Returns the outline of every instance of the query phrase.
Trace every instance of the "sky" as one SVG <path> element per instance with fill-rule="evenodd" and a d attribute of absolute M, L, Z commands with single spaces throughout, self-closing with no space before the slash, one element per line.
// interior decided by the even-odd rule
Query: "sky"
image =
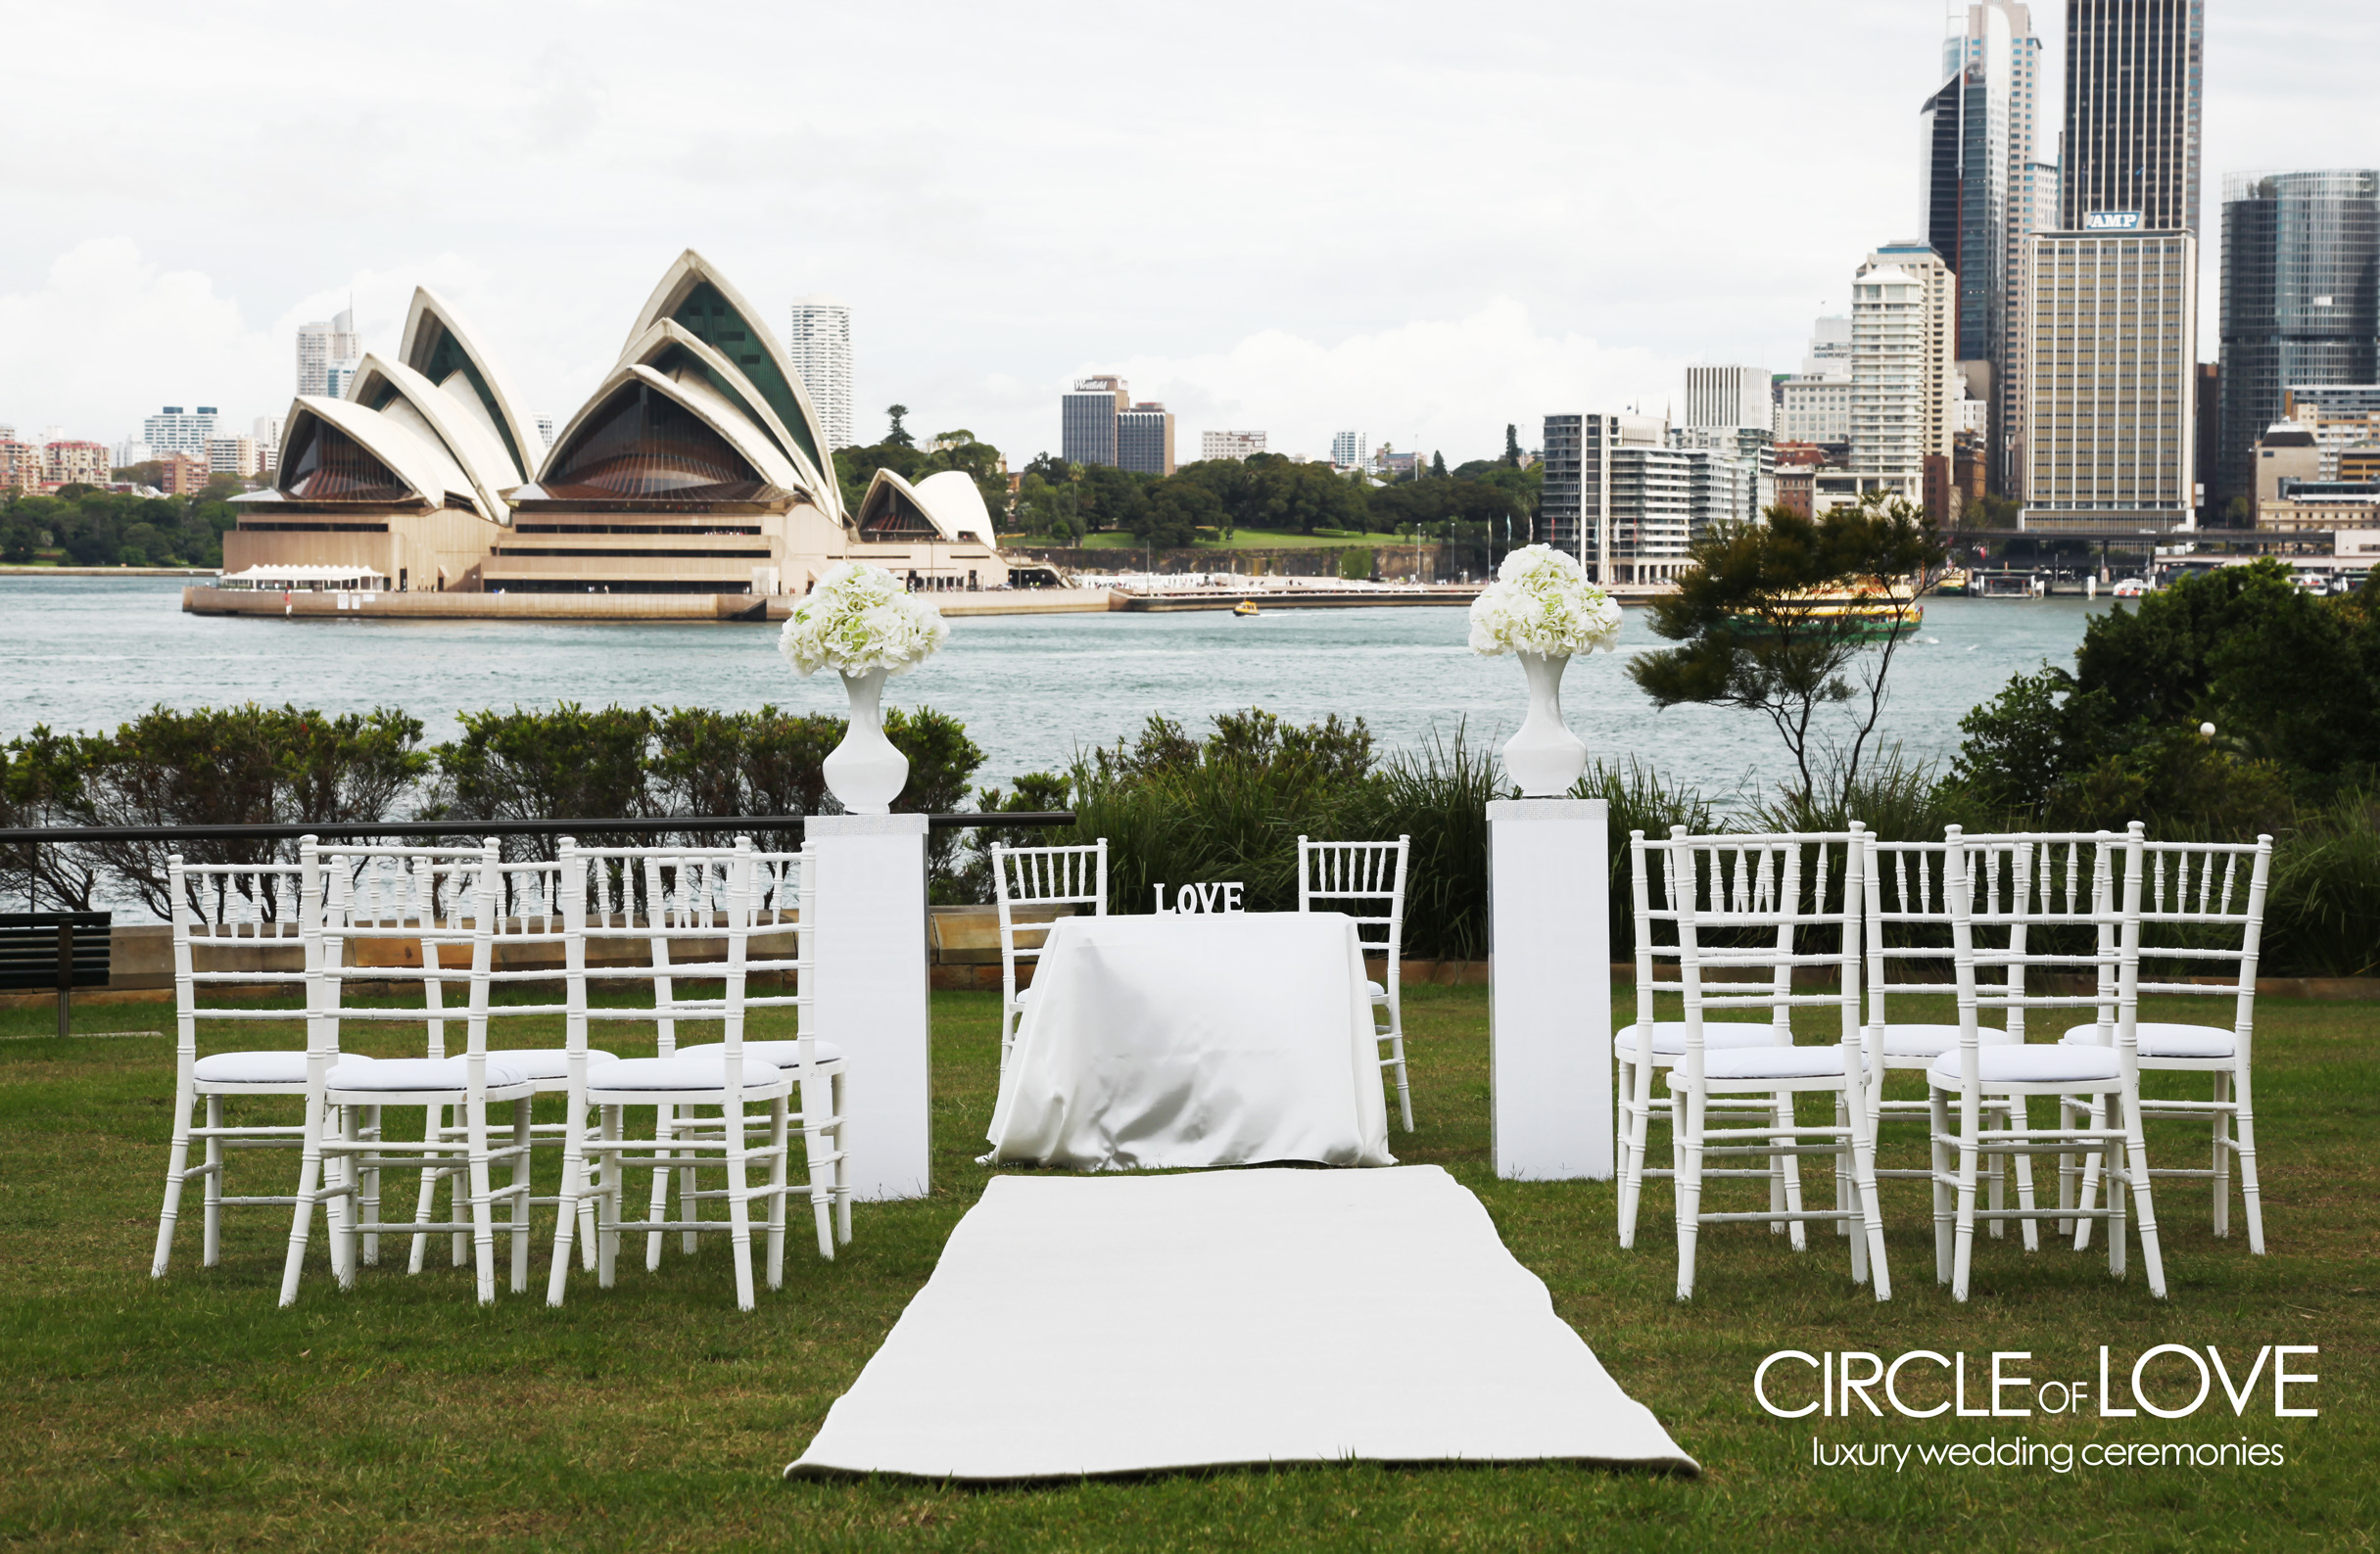
<path fill-rule="evenodd" d="M 1113 371 L 1175 411 L 1182 457 L 1206 429 L 1263 429 L 1274 451 L 1324 455 L 1337 429 L 1460 460 L 1500 451 L 1506 422 L 1533 447 L 1545 413 L 1673 404 L 1691 360 L 1797 368 L 1813 317 L 1846 310 L 1850 274 L 1871 248 L 1919 233 L 1917 109 L 1937 81 L 1945 7 L 1936 0 L 1700 0 L 1694 4 L 1311 5 L 712 4 L 133 4 L 13 7 L 0 72 L 0 188 L 11 215 L 0 251 L 0 424 L 118 442 L 162 404 L 216 404 L 235 428 L 287 407 L 297 326 L 352 303 L 367 349 L 394 352 L 413 286 L 439 290 L 490 348 L 524 406 L 565 420 L 612 363 L 641 304 L 682 248 L 710 256 L 783 335 L 791 299 L 823 291 L 854 308 L 856 433 L 874 442 L 894 400 L 921 434 L 967 428 L 1020 461 L 1058 445 L 1058 396 L 1074 376 Z M 2227 169 L 2380 165 L 2380 117 L 2368 105 L 2380 12 L 2366 0 L 2208 0 L 2205 233 Z M 2202 356 L 2213 357 L 2218 258 L 2211 241 L 2202 273 Z M 2035 5 L 2056 99 L 2064 8 Z"/>

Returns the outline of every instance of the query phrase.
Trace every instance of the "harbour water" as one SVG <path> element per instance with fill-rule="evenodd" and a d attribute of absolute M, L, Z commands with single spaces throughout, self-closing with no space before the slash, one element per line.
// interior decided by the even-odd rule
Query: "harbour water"
<path fill-rule="evenodd" d="M 453 737 L 458 710 L 577 702 L 842 711 L 839 681 L 797 678 L 774 650 L 775 629 L 736 624 L 563 624 L 222 619 L 183 615 L 176 580 L 0 577 L 0 738 L 45 725 L 54 730 L 105 730 L 148 708 L 286 702 L 337 712 L 390 705 L 422 718 L 431 741 Z M 987 756 L 977 780 L 1002 784 L 1018 773 L 1065 766 L 1076 749 L 1131 735 L 1155 712 L 1199 730 L 1214 713 L 1259 704 L 1293 721 L 1363 717 L 1385 749 L 1406 748 L 1457 729 L 1500 744 L 1526 703 L 1518 665 L 1470 653 L 1462 609 L 1286 610 L 1260 615 L 1118 613 L 956 621 L 945 652 L 886 687 L 892 703 L 928 706 L 961 719 Z M 1923 628 L 1895 662 L 1883 731 L 1911 757 L 1942 761 L 1957 747 L 1959 718 L 2020 672 L 2070 660 L 2089 613 L 2110 607 L 2070 598 L 2020 601 L 1930 599 Z M 1642 609 L 1629 608 L 1620 652 L 1572 662 L 1562 689 L 1567 722 L 1598 757 L 1640 759 L 1721 797 L 1778 777 L 1787 766 L 1769 721 L 1754 714 L 1691 707 L 1657 712 L 1622 671 L 1626 656 L 1659 647 Z"/>

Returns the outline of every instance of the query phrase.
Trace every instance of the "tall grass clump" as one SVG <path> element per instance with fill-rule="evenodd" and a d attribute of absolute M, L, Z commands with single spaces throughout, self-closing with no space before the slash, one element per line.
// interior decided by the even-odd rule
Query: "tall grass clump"
<path fill-rule="evenodd" d="M 2268 893 L 2263 966 L 2276 973 L 2321 976 L 2364 976 L 2380 974 L 2380 792 L 2351 791 L 2307 817 L 2276 845 Z"/>

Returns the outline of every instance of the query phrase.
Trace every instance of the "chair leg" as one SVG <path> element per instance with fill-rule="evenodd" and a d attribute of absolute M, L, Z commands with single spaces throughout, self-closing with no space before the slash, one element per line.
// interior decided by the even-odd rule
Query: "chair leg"
<path fill-rule="evenodd" d="M 562 1173 L 556 1216 L 555 1241 L 548 1278 L 547 1302 L 554 1307 L 563 1304 L 570 1267 L 573 1238 L 579 1232 L 579 1203 L 587 1190 L 586 1097 L 575 1090 L 567 1099 Z"/>
<path fill-rule="evenodd" d="M 467 1150 L 468 1130 L 463 1121 L 463 1107 L 456 1107 L 447 1130 L 455 1142 L 465 1145 L 465 1156 L 448 1156 L 452 1163 L 447 1168 L 451 1199 L 450 1223 L 468 1223 L 470 1216 Z M 452 1237 L 451 1264 L 461 1269 L 470 1259 L 468 1232 L 456 1231 Z"/>
<path fill-rule="evenodd" d="M 2136 1093 L 2123 1096 L 2117 1102 L 2124 1108 L 2124 1143 L 2131 1184 L 2136 1232 L 2140 1241 L 2145 1273 L 2152 1296 L 2163 1299 L 2166 1294 L 2158 1230 L 2155 1218 L 2152 1186 L 2139 1097 Z"/>
<path fill-rule="evenodd" d="M 738 1308 L 749 1312 L 756 1304 L 751 1260 L 751 1228 L 747 1194 L 746 1138 L 743 1106 L 739 1097 L 728 1096 L 723 1109 L 725 1153 L 728 1182 L 727 1201 L 730 1213 L 730 1231 Z"/>
<path fill-rule="evenodd" d="M 821 1148 L 825 1131 L 819 1119 L 833 1116 L 833 1110 L 818 1104 L 832 1093 L 833 1081 L 831 1077 L 804 1077 L 800 1082 L 808 1188 L 820 1256 L 831 1261 L 834 1254 L 833 1166 L 821 1158 L 827 1152 Z"/>
<path fill-rule="evenodd" d="M 1698 1238 L 1703 1160 L 1702 1137 L 1705 1118 L 1705 1096 L 1690 1090 L 1682 1097 L 1673 1086 L 1673 1133 L 1678 1139 L 1677 1149 L 1680 1162 L 1674 1179 L 1678 1250 L 1677 1299 L 1685 1302 L 1692 1297 Z"/>
<path fill-rule="evenodd" d="M 596 1269 L 600 1289 L 614 1288 L 621 1231 L 623 1160 L 623 1107 L 609 1104 L 600 1109 L 600 1147 L 595 1163 L 601 1178 L 597 1194 Z"/>
<path fill-rule="evenodd" d="M 1403 1131 L 1410 1133 L 1413 1129 L 1405 1052 L 1403 1040 L 1401 1011 L 1391 1009 L 1389 1026 L 1383 1034 L 1391 1049 Z"/>
<path fill-rule="evenodd" d="M 1841 1143 L 1833 1157 L 1835 1211 L 1844 1217 L 1832 1222 L 1833 1231 L 1837 1236 L 1858 1240 L 1853 1233 L 1853 1217 L 1858 1213 L 1853 1184 L 1854 1168 L 1854 1152 L 1848 1130 L 1851 1125 L 1851 1105 L 1845 1092 L 1837 1092 L 1833 1098 L 1834 1125 L 1844 1131 Z M 1855 1264 L 1864 1256 L 1855 1248 Z"/>
<path fill-rule="evenodd" d="M 363 1107 L 352 1106 L 340 1109 L 338 1133 L 342 1148 L 333 1162 L 337 1186 L 344 1191 L 331 1201 L 328 1219 L 336 1282 L 342 1290 L 354 1290 L 357 1276 L 358 1237 L 356 1229 L 362 1209 L 359 1201 L 361 1171 L 357 1163 Z"/>
<path fill-rule="evenodd" d="M 172 1137 L 152 1268 L 152 1278 L 164 1278 L 168 1267 L 179 1205 L 186 1178 L 193 1111 L 196 1102 L 194 1082 L 186 1071 L 177 1084 Z"/>
<path fill-rule="evenodd" d="M 782 1290 L 789 1177 L 788 1099 L 781 1096 L 772 1105 L 770 1119 L 770 1136 L 773 1154 L 768 1201 L 766 1283 L 772 1291 Z"/>
<path fill-rule="evenodd" d="M 430 1223 L 435 1205 L 437 1189 L 445 1174 L 435 1162 L 445 1158 L 440 1152 L 424 1149 L 423 1154 L 424 1164 L 418 1185 L 415 1224 L 421 1226 Z M 445 1110 L 443 1106 L 424 1107 L 424 1145 L 437 1143 L 444 1138 Z M 417 1275 L 424 1270 L 430 1235 L 417 1229 L 412 1236 L 408 1260 L 408 1274 Z"/>
<path fill-rule="evenodd" d="M 380 1220 L 380 1167 L 359 1165 L 357 1175 L 361 1223 L 376 1226 Z M 381 1138 L 382 1107 L 372 1107 L 363 1109 L 359 1140 L 376 1147 Z M 361 1243 L 361 1262 L 366 1266 L 377 1266 L 379 1259 L 379 1238 L 376 1231 L 364 1231 Z"/>
<path fill-rule="evenodd" d="M 302 1152 L 301 1170 L 295 1196 L 292 1226 L 279 1299 L 283 1308 L 294 1304 L 323 1173 L 323 1131 L 327 1107 L 320 1096 L 309 1096 Z"/>
<path fill-rule="evenodd" d="M 506 1185 L 511 1201 L 511 1255 L 510 1290 L 515 1295 L 527 1293 L 530 1256 L 530 1208 L 532 1146 L 532 1099 L 525 1096 L 515 1102 L 512 1140 L 514 1152 Z"/>
<path fill-rule="evenodd" d="M 1977 1137 L 1980 1127 L 1980 1112 L 1962 1103 L 1959 1112 L 1954 1244 L 1953 1248 L 1952 1297 L 1962 1303 L 1969 1297 L 1977 1201 L 1977 1180 L 1980 1161 Z"/>
<path fill-rule="evenodd" d="M 2032 1167 L 2032 1154 L 2021 1151 L 2013 1155 L 2019 1208 L 2028 1214 L 2037 1207 Z M 2022 1143 L 2029 1134 L 2029 1096 L 2012 1096 L 2008 1123 Z M 2020 1233 L 2023 1249 L 2028 1252 L 2039 1251 L 2038 1221 L 2027 1216 L 2020 1221 Z"/>
<path fill-rule="evenodd" d="M 2228 1237 L 2231 1176 L 2229 1111 L 2230 1090 L 2228 1073 L 2218 1070 L 2212 1077 L 2212 1096 L 2215 1108 L 2212 1114 L 2213 1234 L 2218 1239 Z"/>
<path fill-rule="evenodd" d="M 2103 1147 L 2084 1151 L 2078 1176 L 2077 1217 L 2074 1223 L 2073 1248 L 2078 1252 L 2088 1250 L 2092 1234 L 2093 1219 L 2088 1217 L 2098 1205 L 2102 1179 L 2108 1160 Z M 2105 1095 L 2091 1097 L 2084 1127 L 2104 1137 L 2093 1142 L 2103 1146 L 2108 1114 L 2108 1103 Z M 2110 1183 L 2108 1191 L 2113 1208 L 2114 1186 Z"/>
<path fill-rule="evenodd" d="M 2007 1158 L 2005 1154 L 1995 1153 L 1985 1158 L 1987 1177 L 1985 1185 L 1989 1211 L 1988 1233 L 1994 1239 L 2005 1239 L 2005 1228 Z"/>
<path fill-rule="evenodd" d="M 477 1301 L 484 1306 L 495 1303 L 496 1288 L 490 1146 L 484 1105 L 467 1101 L 462 1105 L 468 1153 L 468 1182 Z"/>
<path fill-rule="evenodd" d="M 2251 1253 L 2261 1256 L 2265 1251 L 2255 1139 L 2251 1080 L 2244 1065 L 2237 1072 L 2234 1081 L 2233 1112 L 2244 1216 L 2247 1222 Z"/>
<path fill-rule="evenodd" d="M 1953 1277 L 1954 1228 L 1954 1201 L 1947 1178 L 1951 1164 L 1949 1149 L 1945 1141 L 1950 1130 L 1946 1094 L 1929 1083 L 1929 1154 L 1933 1201 L 1937 1284 L 1950 1285 Z"/>
<path fill-rule="evenodd" d="M 1652 1064 L 1649 1055 L 1641 1061 L 1626 1064 L 1621 1072 L 1629 1099 L 1624 1120 L 1627 1130 L 1618 1205 L 1618 1242 L 1623 1250 L 1633 1248 L 1642 1201 L 1648 1136 Z"/>
<path fill-rule="evenodd" d="M 679 1188 L 683 1213 L 688 1222 L 699 1218 L 695 1198 L 697 1173 L 693 1167 L 688 1165 L 679 1172 Z M 696 1252 L 699 1233 L 689 1231 L 682 1235 L 682 1252 L 690 1256 Z M 691 1120 L 690 1115 L 681 1115 L 679 1122 L 682 1127 L 687 1126 Z"/>
<path fill-rule="evenodd" d="M 1790 1214 L 1800 1214 L 1804 1207 L 1799 1169 L 1800 1155 L 1789 1153 L 1771 1156 L 1778 1164 L 1783 1190 L 1784 1209 Z M 1788 1130 L 1795 1124 L 1795 1095 L 1791 1092 L 1778 1092 L 1775 1098 L 1775 1124 Z M 1806 1223 L 1797 1218 L 1785 1222 L 1790 1248 L 1798 1253 L 1807 1249 Z M 1796 1143 L 1795 1136 L 1788 1131 L 1775 1139 L 1778 1145 L 1788 1149 Z"/>
<path fill-rule="evenodd" d="M 659 1224 L 667 1220 L 669 1170 L 657 1167 L 652 1170 L 648 1209 L 648 1223 Z M 655 1156 L 664 1156 L 675 1148 L 676 1128 L 676 1107 L 660 1105 L 655 1111 Z M 657 1272 L 660 1267 L 666 1234 L 657 1229 L 646 1234 L 646 1264 L 648 1272 Z"/>
<path fill-rule="evenodd" d="M 221 1096 L 211 1095 L 206 1098 L 207 1137 L 205 1141 L 204 1161 L 206 1173 L 203 1189 L 203 1267 L 214 1267 L 219 1264 L 225 1153 L 219 1131 L 222 1126 Z"/>
<path fill-rule="evenodd" d="M 833 1139 L 836 1231 L 837 1244 L 848 1245 L 852 1238 L 850 1211 L 852 1182 L 848 1164 L 844 1119 L 847 1115 L 846 1075 L 837 1073 L 833 1080 L 833 1115 L 835 1120 Z"/>
<path fill-rule="evenodd" d="M 1854 1199 L 1864 1221 L 1853 1241 L 1855 1255 L 1855 1281 L 1863 1271 L 1872 1279 L 1875 1297 L 1879 1302 L 1889 1300 L 1891 1290 L 1882 1230 L 1880 1195 L 1875 1171 L 1876 1114 L 1857 1088 L 1849 1092 Z M 1865 1269 L 1856 1266 L 1864 1259 Z"/>

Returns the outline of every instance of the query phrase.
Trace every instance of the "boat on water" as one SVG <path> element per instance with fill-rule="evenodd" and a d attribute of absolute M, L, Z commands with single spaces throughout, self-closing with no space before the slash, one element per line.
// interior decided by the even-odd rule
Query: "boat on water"
<path fill-rule="evenodd" d="M 1965 596 L 1970 590 L 1972 577 L 1966 569 L 1958 567 L 1947 567 L 1942 572 L 1933 589 L 1937 594 L 1953 596 Z"/>
<path fill-rule="evenodd" d="M 1849 620 L 1857 636 L 1864 640 L 1883 640 L 1898 633 L 1904 636 L 1923 624 L 1924 610 L 1913 587 L 1904 581 L 1883 589 L 1873 585 L 1805 590 L 1788 598 L 1787 604 L 1802 621 Z M 1748 625 L 1759 626 L 1758 620 L 1739 616 Z"/>
<path fill-rule="evenodd" d="M 1255 616 L 1261 613 L 1260 607 L 1251 599 L 1243 599 L 1230 612 L 1236 617 L 1248 617 Z"/>

